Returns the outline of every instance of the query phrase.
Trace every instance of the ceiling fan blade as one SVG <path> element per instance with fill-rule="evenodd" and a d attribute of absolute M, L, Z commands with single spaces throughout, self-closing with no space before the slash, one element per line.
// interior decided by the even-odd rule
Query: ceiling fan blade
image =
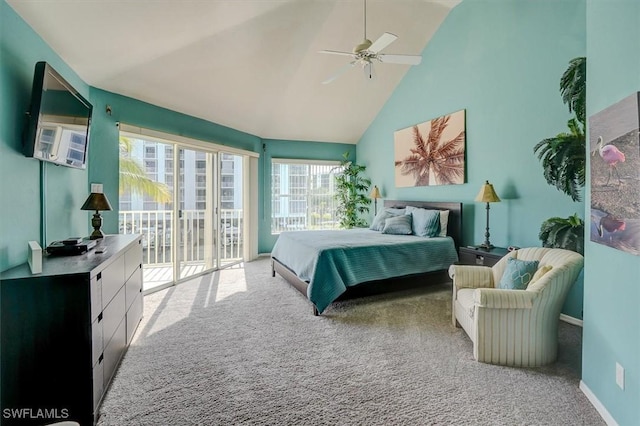
<path fill-rule="evenodd" d="M 318 53 L 329 54 L 354 57 L 356 56 L 351 52 L 346 52 L 330 50 L 320 50 L 322 51 L 318 51 Z"/>
<path fill-rule="evenodd" d="M 374 42 L 372 44 L 367 50 L 374 53 L 378 53 L 379 52 L 389 45 L 399 37 L 391 33 L 386 32 L 381 36 Z"/>
<path fill-rule="evenodd" d="M 376 57 L 382 62 L 385 63 L 399 64 L 418 65 L 421 63 L 422 57 L 418 55 L 409 55 L 387 54 L 381 54 Z"/>
<path fill-rule="evenodd" d="M 356 61 L 353 61 L 349 63 L 340 68 L 332 75 L 328 78 L 321 83 L 323 84 L 329 84 L 348 70 L 353 67 L 356 63 Z"/>

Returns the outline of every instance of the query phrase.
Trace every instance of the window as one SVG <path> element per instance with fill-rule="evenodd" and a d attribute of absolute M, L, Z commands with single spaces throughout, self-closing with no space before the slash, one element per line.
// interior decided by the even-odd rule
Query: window
<path fill-rule="evenodd" d="M 275 234 L 288 230 L 317 229 L 331 229 L 339 227 L 335 216 L 336 206 L 334 198 L 335 176 L 341 172 L 341 168 L 338 162 L 273 159 L 271 179 L 272 187 L 272 209 L 271 232 Z"/>

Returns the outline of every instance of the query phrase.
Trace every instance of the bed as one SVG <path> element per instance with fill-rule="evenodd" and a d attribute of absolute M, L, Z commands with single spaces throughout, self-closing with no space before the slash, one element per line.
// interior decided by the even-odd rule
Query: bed
<path fill-rule="evenodd" d="M 279 274 L 312 302 L 314 315 L 318 315 L 337 299 L 358 295 L 397 290 L 408 286 L 423 285 L 448 279 L 446 272 L 450 264 L 458 260 L 457 250 L 460 245 L 462 233 L 462 204 L 449 202 L 394 201 L 385 200 L 383 209 L 405 208 L 409 206 L 422 209 L 449 211 L 448 223 L 445 237 L 424 238 L 413 235 L 391 235 L 368 229 L 313 231 L 289 231 L 281 233 L 272 251 L 272 276 Z"/>

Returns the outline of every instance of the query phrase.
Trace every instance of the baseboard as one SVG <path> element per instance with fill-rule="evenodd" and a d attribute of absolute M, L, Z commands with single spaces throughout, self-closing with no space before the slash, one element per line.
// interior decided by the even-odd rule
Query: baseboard
<path fill-rule="evenodd" d="M 579 387 L 584 394 L 600 415 L 606 423 L 610 426 L 618 426 L 618 424 L 605 407 L 598 399 L 583 381 L 581 379 Z"/>
<path fill-rule="evenodd" d="M 582 327 L 583 325 L 583 320 L 564 314 L 560 314 L 560 320 L 568 323 L 574 325 Z"/>
<path fill-rule="evenodd" d="M 265 257 L 270 257 L 271 255 L 270 251 L 265 253 L 258 253 L 258 258 Z"/>

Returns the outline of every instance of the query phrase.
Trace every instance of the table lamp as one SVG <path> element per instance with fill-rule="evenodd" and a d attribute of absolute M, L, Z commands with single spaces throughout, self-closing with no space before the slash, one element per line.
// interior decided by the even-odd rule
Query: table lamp
<path fill-rule="evenodd" d="M 489 232 L 489 215 L 490 203 L 495 202 L 499 202 L 501 201 L 495 192 L 493 185 L 486 181 L 481 188 L 480 191 L 475 199 L 476 202 L 486 202 L 486 226 L 485 239 L 484 243 L 478 247 L 489 250 L 494 247 L 489 240 L 490 233 Z"/>
<path fill-rule="evenodd" d="M 96 193 L 92 192 L 82 206 L 80 210 L 95 210 L 91 223 L 94 229 L 90 237 L 91 240 L 103 238 L 104 235 L 100 228 L 102 224 L 102 218 L 99 212 L 100 210 L 105 211 L 110 211 L 112 208 L 106 196 L 102 193 Z"/>
<path fill-rule="evenodd" d="M 370 194 L 370 198 L 374 199 L 374 216 L 377 215 L 377 199 L 382 198 L 379 190 L 377 186 L 374 186 L 374 187 Z"/>

